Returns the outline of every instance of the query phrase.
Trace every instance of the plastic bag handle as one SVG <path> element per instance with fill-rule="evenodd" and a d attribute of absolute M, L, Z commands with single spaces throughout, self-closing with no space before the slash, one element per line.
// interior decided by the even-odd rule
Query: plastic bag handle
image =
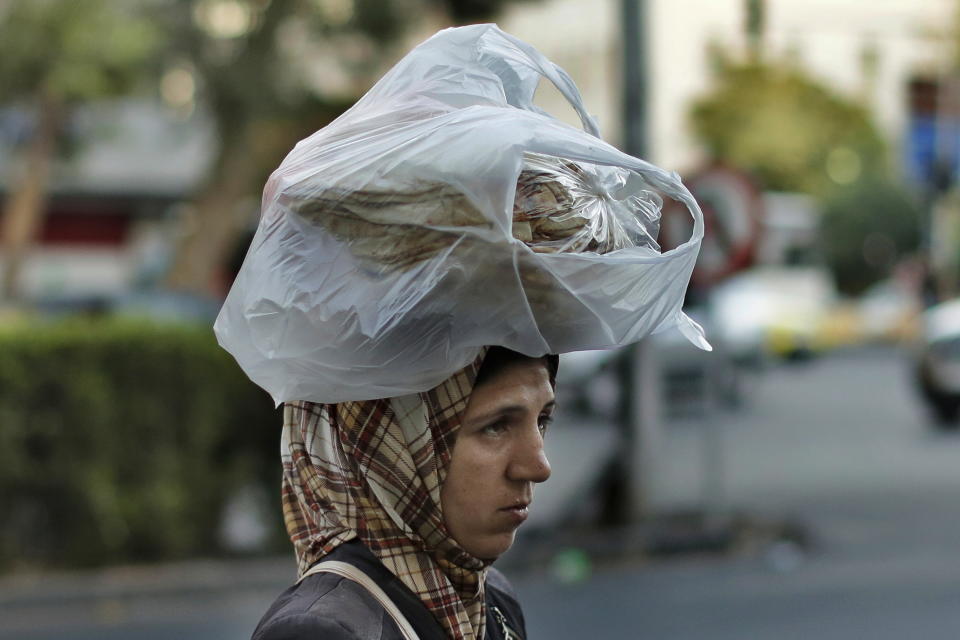
<path fill-rule="evenodd" d="M 552 62 L 532 46 L 502 31 L 498 32 L 518 49 L 524 53 L 539 73 L 550 81 L 567 100 L 579 116 L 584 129 L 588 133 L 598 138 L 601 138 L 598 123 L 587 111 L 581 95 L 574 82 L 564 70 Z M 511 60 L 499 56 L 505 62 L 510 64 Z M 495 52 L 488 51 L 487 52 L 496 56 Z"/>

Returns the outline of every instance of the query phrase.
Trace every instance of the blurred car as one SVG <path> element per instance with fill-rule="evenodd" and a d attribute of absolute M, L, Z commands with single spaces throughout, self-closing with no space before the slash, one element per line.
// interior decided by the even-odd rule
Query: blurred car
<path fill-rule="evenodd" d="M 695 347 L 675 327 L 650 336 L 647 357 L 652 358 L 659 375 L 661 409 L 666 417 L 700 415 L 716 407 L 735 407 L 741 404 L 743 397 L 743 378 L 741 368 L 733 361 L 722 337 L 715 334 L 709 318 L 701 308 L 687 308 L 686 312 L 703 327 L 714 351 L 707 352 Z M 557 388 L 563 387 L 563 403 L 565 407 L 606 421 L 618 421 L 622 399 L 625 359 L 628 349 L 617 349 L 606 351 L 588 351 L 563 354 Z"/>
<path fill-rule="evenodd" d="M 831 341 L 824 331 L 838 298 L 833 281 L 826 269 L 814 266 L 796 267 L 776 267 L 755 268 L 737 275 L 717 286 L 711 296 L 710 311 L 717 337 L 725 343 L 734 360 L 746 364 L 757 364 L 769 356 L 793 359 L 806 357 L 831 346 Z"/>
<path fill-rule="evenodd" d="M 916 338 L 918 330 L 918 320 L 920 313 L 920 299 L 906 287 L 894 280 L 884 280 L 868 288 L 859 301 L 860 328 L 863 339 L 876 342 L 901 342 Z"/>
<path fill-rule="evenodd" d="M 960 424 L 960 343 L 960 298 L 931 307 L 923 315 L 921 321 L 921 333 L 915 354 L 915 378 L 920 391 L 939 427 L 946 429 L 957 429 Z"/>

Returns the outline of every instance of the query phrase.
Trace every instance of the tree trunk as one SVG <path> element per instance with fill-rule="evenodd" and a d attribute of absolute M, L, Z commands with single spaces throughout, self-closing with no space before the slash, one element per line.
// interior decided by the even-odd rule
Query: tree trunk
<path fill-rule="evenodd" d="M 246 131 L 224 142 L 212 177 L 193 202 L 193 215 L 181 224 L 181 234 L 170 269 L 165 277 L 165 286 L 171 289 L 202 294 L 221 293 L 217 276 L 231 251 L 240 232 L 246 227 L 247 219 L 237 208 L 246 196 L 257 191 L 259 185 L 253 186 L 259 175 L 259 166 L 255 154 L 251 153 L 249 126 Z"/>
<path fill-rule="evenodd" d="M 246 211 L 237 208 L 248 198 L 262 192 L 265 167 L 275 167 L 279 161 L 306 132 L 313 131 L 312 124 L 299 121 L 254 121 L 230 127 L 235 133 L 225 137 L 210 179 L 193 202 L 193 215 L 182 223 L 181 234 L 171 266 L 163 283 L 169 289 L 195 293 L 222 296 L 230 283 L 223 280 L 223 272 L 241 234 L 248 227 L 250 218 Z"/>
<path fill-rule="evenodd" d="M 20 272 L 42 222 L 46 207 L 47 191 L 52 163 L 62 122 L 62 109 L 60 103 L 50 96 L 41 96 L 38 101 L 36 129 L 28 144 L 23 171 L 15 177 L 7 198 L 2 223 L 2 254 L 3 272 L 0 281 L 0 302 L 15 302 L 21 297 Z"/>

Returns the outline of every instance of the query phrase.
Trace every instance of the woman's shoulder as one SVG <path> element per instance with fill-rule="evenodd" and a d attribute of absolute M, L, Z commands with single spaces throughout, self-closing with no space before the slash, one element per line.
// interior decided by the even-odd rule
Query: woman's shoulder
<path fill-rule="evenodd" d="M 402 635 L 387 611 L 366 588 L 337 574 L 321 572 L 309 576 L 284 591 L 267 610 L 253 634 L 252 640 L 402 640 Z M 417 631 L 422 639 L 445 637 L 442 630 L 422 602 L 378 562 L 372 562 L 363 549 L 354 544 L 345 544 L 330 554 L 331 559 L 345 560 L 360 567 L 383 589 Z M 501 572 L 491 567 L 486 575 L 487 637 L 491 640 L 508 640 L 526 637 L 524 619 L 513 587 Z"/>
<path fill-rule="evenodd" d="M 390 614 L 365 587 L 351 580 L 330 572 L 320 572 L 309 575 L 297 584 L 287 589 L 268 609 L 253 635 L 253 640 L 287 640 L 314 639 L 352 640 L 356 639 L 401 640 L 402 634 Z M 445 633 L 421 600 L 397 578 L 359 541 L 351 540 L 338 546 L 323 559 L 345 562 L 360 570 L 381 589 L 413 627 L 422 640 L 443 640 Z"/>
<path fill-rule="evenodd" d="M 502 596 L 517 601 L 517 595 L 512 585 L 503 573 L 494 567 L 490 567 L 487 571 L 486 582 L 486 588 L 492 590 Z"/>
<path fill-rule="evenodd" d="M 486 593 L 488 638 L 510 640 L 515 638 L 521 640 L 526 637 L 525 620 L 514 588 L 503 574 L 492 566 L 488 571 L 486 579 Z"/>
<path fill-rule="evenodd" d="M 253 634 L 252 640 L 365 640 L 371 638 L 390 640 L 399 637 L 392 631 L 393 624 L 385 610 L 368 591 L 351 580 L 330 573 L 321 573 L 307 578 L 286 590 L 266 612 Z"/>

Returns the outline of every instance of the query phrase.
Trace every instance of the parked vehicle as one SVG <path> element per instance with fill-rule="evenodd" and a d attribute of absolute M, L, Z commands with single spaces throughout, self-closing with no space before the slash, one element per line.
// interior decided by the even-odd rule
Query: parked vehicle
<path fill-rule="evenodd" d="M 921 322 L 921 334 L 915 353 L 915 378 L 922 397 L 927 403 L 939 427 L 946 429 L 960 429 L 960 361 L 960 298 L 934 306 L 923 314 Z"/>
<path fill-rule="evenodd" d="M 874 342 L 902 343 L 916 338 L 919 323 L 920 307 L 920 297 L 901 284 L 893 280 L 884 280 L 870 287 L 860 298 L 859 305 L 860 331 L 864 340 Z"/>
<path fill-rule="evenodd" d="M 661 393 L 662 411 L 667 418 L 700 414 L 716 408 L 735 408 L 743 402 L 743 366 L 734 361 L 723 336 L 716 332 L 709 318 L 702 309 L 687 308 L 689 315 L 704 327 L 707 338 L 713 347 L 713 351 L 703 351 L 695 347 L 674 328 L 653 335 L 648 339 L 650 347 L 647 357 L 652 358 L 660 375 L 658 383 Z M 589 351 L 564 354 L 557 386 L 563 386 L 563 406 L 602 420 L 614 421 L 618 419 L 623 385 L 624 350 Z"/>
<path fill-rule="evenodd" d="M 788 359 L 803 359 L 831 347 L 822 331 L 838 298 L 831 276 L 824 268 L 815 266 L 793 267 L 766 266 L 749 270 L 735 276 L 716 287 L 711 296 L 711 316 L 715 329 L 714 335 L 727 345 L 733 359 L 738 363 L 757 364 L 769 357 Z"/>

